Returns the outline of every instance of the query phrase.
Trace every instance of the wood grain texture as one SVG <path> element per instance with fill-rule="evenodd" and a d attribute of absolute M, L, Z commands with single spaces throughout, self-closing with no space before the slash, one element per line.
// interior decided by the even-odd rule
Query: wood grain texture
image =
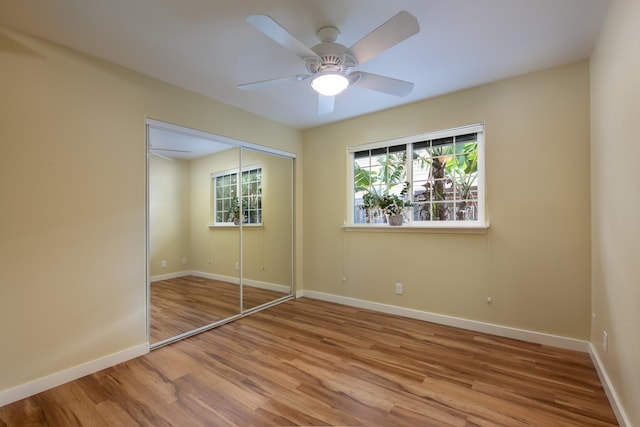
<path fill-rule="evenodd" d="M 158 349 L 149 354 L 1 408 L 0 425 L 16 426 L 133 425 L 158 426 L 263 426 L 307 425 L 371 426 L 609 426 L 618 425 L 588 354 L 478 333 L 396 316 L 304 298 L 286 302 L 231 323 Z"/>
<path fill-rule="evenodd" d="M 240 290 L 239 285 L 222 281 L 188 275 L 183 277 L 153 282 L 150 285 L 150 344 L 155 343 L 221 320 L 240 313 Z M 285 296 L 280 292 L 243 285 L 243 306 L 246 310 Z"/>

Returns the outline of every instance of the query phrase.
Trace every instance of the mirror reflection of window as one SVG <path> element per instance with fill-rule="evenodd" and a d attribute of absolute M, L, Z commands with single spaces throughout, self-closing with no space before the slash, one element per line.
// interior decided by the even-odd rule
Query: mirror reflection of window
<path fill-rule="evenodd" d="M 241 223 L 258 225 L 262 223 L 262 166 L 253 166 L 243 169 L 240 180 L 238 180 L 238 171 L 225 171 L 212 174 L 212 188 L 213 224 L 220 225 L 231 223 L 237 225 Z"/>

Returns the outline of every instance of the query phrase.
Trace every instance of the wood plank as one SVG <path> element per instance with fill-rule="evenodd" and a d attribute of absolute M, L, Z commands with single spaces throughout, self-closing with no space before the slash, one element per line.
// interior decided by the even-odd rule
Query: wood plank
<path fill-rule="evenodd" d="M 237 284 L 189 275 L 182 277 L 154 282 L 150 283 L 150 343 L 153 344 L 230 317 L 240 313 L 240 288 Z M 245 309 L 258 306 L 286 295 L 276 291 L 243 285 L 243 297 Z"/>
<path fill-rule="evenodd" d="M 509 339 L 305 298 L 286 302 L 223 326 L 158 349 L 144 356 L 0 408 L 0 425 L 16 426 L 119 425 L 270 426 L 295 425 L 440 426 L 616 426 L 616 420 L 588 354 Z"/>

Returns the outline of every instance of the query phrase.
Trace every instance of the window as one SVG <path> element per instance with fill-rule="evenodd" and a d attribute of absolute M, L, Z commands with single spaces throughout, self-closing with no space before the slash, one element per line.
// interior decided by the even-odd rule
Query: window
<path fill-rule="evenodd" d="M 405 205 L 403 214 L 405 223 L 420 227 L 436 227 L 440 226 L 463 227 L 484 226 L 484 169 L 483 165 L 484 143 L 483 139 L 484 125 L 475 125 L 420 135 L 392 141 L 386 141 L 349 148 L 353 167 L 353 224 L 386 224 L 389 212 L 381 208 L 380 197 L 396 195 Z"/>
<path fill-rule="evenodd" d="M 242 171 L 240 183 L 238 180 L 238 172 L 229 171 L 212 175 L 212 190 L 213 194 L 212 199 L 214 224 L 218 225 L 233 223 L 237 225 L 241 223 L 246 224 L 262 224 L 262 168 L 253 166 Z M 241 193 L 241 197 L 237 196 Z"/>

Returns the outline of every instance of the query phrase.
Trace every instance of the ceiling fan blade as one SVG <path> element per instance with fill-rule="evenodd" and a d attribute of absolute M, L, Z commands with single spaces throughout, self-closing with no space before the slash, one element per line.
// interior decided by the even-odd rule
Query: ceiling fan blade
<path fill-rule="evenodd" d="M 334 111 L 335 96 L 325 96 L 318 94 L 318 104 L 317 115 L 323 115 L 328 114 Z"/>
<path fill-rule="evenodd" d="M 270 38 L 302 59 L 309 57 L 315 57 L 318 55 L 292 35 L 270 17 L 266 15 L 251 15 L 247 18 L 247 22 Z"/>
<path fill-rule="evenodd" d="M 310 76 L 308 75 L 300 74 L 298 75 L 290 76 L 273 79 L 243 84 L 236 86 L 240 89 L 245 90 L 250 90 L 268 87 L 280 84 L 304 80 Z"/>
<path fill-rule="evenodd" d="M 405 96 L 411 92 L 414 86 L 414 83 L 374 74 L 363 72 L 353 72 L 349 76 L 353 83 L 365 88 L 376 91 L 400 97 Z"/>
<path fill-rule="evenodd" d="M 401 11 L 396 15 L 365 36 L 357 42 L 349 49 L 353 57 L 361 64 L 419 32 L 420 28 L 417 18 L 405 11 Z"/>

